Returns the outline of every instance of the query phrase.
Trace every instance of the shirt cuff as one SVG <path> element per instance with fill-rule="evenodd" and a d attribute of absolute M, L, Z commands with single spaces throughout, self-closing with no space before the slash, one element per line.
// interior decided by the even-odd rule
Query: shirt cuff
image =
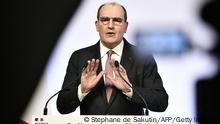
<path fill-rule="evenodd" d="M 81 83 L 78 87 L 78 96 L 80 103 L 89 92 L 87 93 L 82 93 L 81 88 Z"/>
<path fill-rule="evenodd" d="M 130 98 L 132 98 L 133 94 L 133 90 L 134 89 L 130 88 L 130 92 L 123 92 L 123 94 L 124 94 Z"/>

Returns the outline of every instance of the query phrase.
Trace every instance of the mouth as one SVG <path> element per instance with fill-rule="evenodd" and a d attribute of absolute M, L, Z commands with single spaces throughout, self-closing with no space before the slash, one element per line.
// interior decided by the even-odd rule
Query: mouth
<path fill-rule="evenodd" d="M 113 32 L 107 32 L 107 34 L 106 32 L 107 36 L 112 37 L 116 34 Z"/>

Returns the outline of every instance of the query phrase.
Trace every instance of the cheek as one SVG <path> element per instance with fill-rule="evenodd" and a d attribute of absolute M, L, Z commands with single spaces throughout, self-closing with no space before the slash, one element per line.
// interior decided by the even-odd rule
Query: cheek
<path fill-rule="evenodd" d="M 97 27 L 96 30 L 100 33 L 104 32 L 104 29 L 101 27 Z"/>
<path fill-rule="evenodd" d="M 101 32 L 102 31 L 101 27 L 97 22 L 96 26 L 96 30 L 97 32 Z"/>
<path fill-rule="evenodd" d="M 121 35 L 124 35 L 122 34 L 126 33 L 126 28 L 124 27 L 120 29 L 118 33 Z"/>
<path fill-rule="evenodd" d="M 96 31 L 99 32 L 100 30 L 99 26 L 96 25 Z"/>
<path fill-rule="evenodd" d="M 122 36 L 125 32 L 124 30 L 119 30 L 118 33 L 118 35 Z"/>

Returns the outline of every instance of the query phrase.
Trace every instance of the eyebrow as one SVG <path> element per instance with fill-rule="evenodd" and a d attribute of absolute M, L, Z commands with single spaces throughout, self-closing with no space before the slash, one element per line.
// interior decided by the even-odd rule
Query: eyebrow
<path fill-rule="evenodd" d="M 123 22 L 124 18 L 122 17 L 110 17 L 104 16 L 100 16 L 99 19 L 121 19 Z"/>

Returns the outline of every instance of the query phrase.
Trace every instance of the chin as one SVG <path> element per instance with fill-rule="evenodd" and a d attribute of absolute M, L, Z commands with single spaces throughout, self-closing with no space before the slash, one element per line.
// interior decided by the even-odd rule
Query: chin
<path fill-rule="evenodd" d="M 106 43 L 116 43 L 118 41 L 114 38 L 106 38 L 105 42 L 106 40 Z"/>

